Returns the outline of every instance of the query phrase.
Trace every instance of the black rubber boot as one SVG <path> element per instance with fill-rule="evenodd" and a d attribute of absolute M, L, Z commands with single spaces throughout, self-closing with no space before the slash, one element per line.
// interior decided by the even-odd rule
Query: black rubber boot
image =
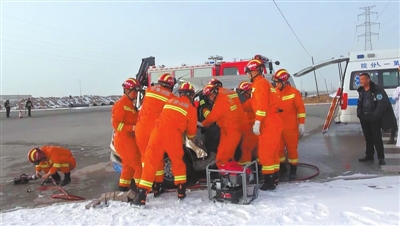
<path fill-rule="evenodd" d="M 384 159 L 379 159 L 379 165 L 385 165 L 386 164 Z"/>
<path fill-rule="evenodd" d="M 159 196 L 163 193 L 165 192 L 165 191 L 162 186 L 162 183 L 153 183 L 153 184 L 152 188 L 154 197 L 158 197 Z"/>
<path fill-rule="evenodd" d="M 290 165 L 290 172 L 289 179 L 293 180 L 294 179 L 296 178 L 297 169 L 297 165 Z"/>
<path fill-rule="evenodd" d="M 280 167 L 279 172 L 280 175 L 284 175 L 287 171 L 287 167 L 286 163 L 280 163 Z"/>
<path fill-rule="evenodd" d="M 70 183 L 71 182 L 70 173 L 64 173 L 64 180 L 62 181 L 60 185 L 63 186 L 64 186 Z"/>
<path fill-rule="evenodd" d="M 61 181 L 61 177 L 59 173 L 57 172 L 54 174 L 50 176 L 55 180 L 53 181 L 57 182 L 57 184 Z"/>
<path fill-rule="evenodd" d="M 184 184 L 179 184 L 177 185 L 178 199 L 180 200 L 184 199 L 186 196 L 186 189 Z"/>
<path fill-rule="evenodd" d="M 360 162 L 373 161 L 374 161 L 374 157 L 372 156 L 364 156 L 364 157 L 359 159 Z"/>
<path fill-rule="evenodd" d="M 130 188 L 129 187 L 119 186 L 119 191 L 125 192 L 130 190 Z"/>
<path fill-rule="evenodd" d="M 279 173 L 277 172 L 274 173 L 274 178 L 275 186 L 277 186 L 279 181 Z"/>
<path fill-rule="evenodd" d="M 143 206 L 145 206 L 147 194 L 147 190 L 140 188 L 138 189 L 138 193 L 134 199 L 131 203 L 131 205 L 138 207 Z"/>
<path fill-rule="evenodd" d="M 133 179 L 131 180 L 130 189 L 136 193 L 138 192 L 138 189 L 136 184 L 135 179 Z"/>
<path fill-rule="evenodd" d="M 266 191 L 267 190 L 274 190 L 276 188 L 275 179 L 273 174 L 268 174 L 264 176 L 264 179 L 265 177 L 264 182 L 260 188 L 260 190 Z"/>

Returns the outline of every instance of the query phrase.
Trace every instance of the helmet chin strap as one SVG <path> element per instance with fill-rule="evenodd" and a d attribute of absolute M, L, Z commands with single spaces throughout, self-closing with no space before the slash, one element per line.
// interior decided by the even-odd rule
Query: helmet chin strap
<path fill-rule="evenodd" d="M 135 90 L 130 90 L 127 92 L 124 91 L 124 93 L 131 101 L 135 101 L 136 99 L 137 98 L 132 98 L 128 95 L 133 91 Z"/>

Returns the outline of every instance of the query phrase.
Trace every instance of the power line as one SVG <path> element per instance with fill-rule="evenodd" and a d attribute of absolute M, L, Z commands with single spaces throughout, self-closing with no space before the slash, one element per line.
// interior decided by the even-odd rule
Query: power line
<path fill-rule="evenodd" d="M 284 15 L 275 1 L 276 0 L 273 0 L 274 3 L 284 19 L 291 30 L 302 47 L 311 59 L 311 56 L 306 49 L 296 34 L 287 20 Z"/>
<path fill-rule="evenodd" d="M 388 0 L 386 4 L 382 10 L 378 15 L 376 19 L 374 20 L 377 21 L 378 19 L 385 10 L 391 0 Z"/>

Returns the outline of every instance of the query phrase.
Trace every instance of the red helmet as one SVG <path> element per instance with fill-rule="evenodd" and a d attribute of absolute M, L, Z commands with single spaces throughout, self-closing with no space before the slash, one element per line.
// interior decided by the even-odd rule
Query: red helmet
<path fill-rule="evenodd" d="M 136 79 L 132 78 L 128 78 L 122 85 L 122 86 L 124 89 L 133 90 L 138 90 L 140 89 L 140 85 Z"/>
<path fill-rule="evenodd" d="M 222 82 L 215 78 L 214 78 L 210 80 L 208 84 L 210 85 L 222 87 L 222 85 L 223 87 Z"/>
<path fill-rule="evenodd" d="M 195 93 L 195 91 L 193 85 L 192 85 L 188 82 L 184 82 L 186 83 L 182 83 L 179 88 L 178 91 L 178 93 L 186 94 L 190 94 L 191 95 Z"/>
<path fill-rule="evenodd" d="M 168 87 L 168 88 L 172 89 L 174 86 L 176 82 L 175 78 L 170 74 L 168 73 L 164 73 L 166 74 L 163 74 L 159 77 L 158 82 L 158 83 Z"/>
<path fill-rule="evenodd" d="M 290 76 L 290 74 L 286 71 L 288 70 L 282 69 L 278 69 L 280 70 L 276 71 L 272 78 L 273 81 L 278 82 L 287 82 L 289 80 Z"/>
<path fill-rule="evenodd" d="M 265 66 L 262 61 L 257 59 L 252 59 L 254 60 L 250 60 L 247 65 L 245 69 L 246 74 L 247 73 L 250 73 L 252 71 L 262 71 L 262 68 L 265 67 Z"/>
<path fill-rule="evenodd" d="M 28 153 L 28 158 L 30 162 L 36 165 L 38 165 L 44 158 L 45 160 L 45 156 L 43 152 L 38 148 L 35 148 L 31 149 Z"/>
<path fill-rule="evenodd" d="M 238 85 L 237 91 L 238 89 L 239 91 L 240 92 L 246 92 L 251 90 L 252 89 L 251 84 L 250 82 L 244 81 L 242 82 Z"/>
<path fill-rule="evenodd" d="M 254 56 L 254 59 L 256 59 L 260 61 L 264 64 L 270 61 L 269 60 L 267 57 L 266 57 L 258 54 Z"/>
<path fill-rule="evenodd" d="M 205 86 L 202 91 L 203 95 L 206 96 L 210 95 L 212 93 L 216 93 L 217 91 L 217 90 L 216 86 L 209 84 Z"/>

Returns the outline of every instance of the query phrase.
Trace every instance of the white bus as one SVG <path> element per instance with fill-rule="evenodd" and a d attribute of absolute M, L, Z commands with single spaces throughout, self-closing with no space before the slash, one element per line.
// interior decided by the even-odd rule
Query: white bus
<path fill-rule="evenodd" d="M 391 97 L 395 89 L 400 85 L 399 74 L 400 66 L 399 68 L 400 49 L 388 49 L 384 50 L 380 50 L 360 51 L 350 52 L 348 57 L 343 57 L 326 61 L 299 71 L 292 76 L 296 77 L 300 77 L 322 67 L 334 64 L 338 64 L 341 82 L 340 83 L 341 87 L 338 91 L 340 99 L 338 106 L 340 106 L 335 119 L 336 122 L 347 123 L 359 123 L 356 110 L 359 96 L 357 90 L 360 86 L 359 79 L 359 75 L 364 72 L 370 73 L 372 81 L 379 86 L 384 88 L 390 99 L 393 105 L 395 103 Z M 342 65 L 343 61 L 346 65 L 342 74 Z"/>

